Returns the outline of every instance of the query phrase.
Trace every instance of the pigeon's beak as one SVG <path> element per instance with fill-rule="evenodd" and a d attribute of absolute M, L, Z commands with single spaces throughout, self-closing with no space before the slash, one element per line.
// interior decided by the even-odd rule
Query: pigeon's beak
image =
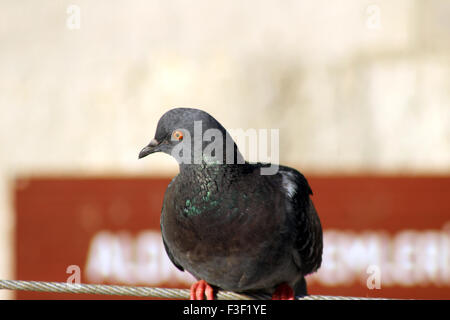
<path fill-rule="evenodd" d="M 160 144 L 159 143 L 156 139 L 152 139 L 149 144 L 140 151 L 138 158 L 140 159 L 152 153 L 159 151 L 156 147 Z"/>

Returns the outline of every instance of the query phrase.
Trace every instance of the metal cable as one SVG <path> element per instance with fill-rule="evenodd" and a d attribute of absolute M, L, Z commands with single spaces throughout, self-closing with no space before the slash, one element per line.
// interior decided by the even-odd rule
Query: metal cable
<path fill-rule="evenodd" d="M 18 280 L 0 280 L 0 289 L 17 290 L 44 292 L 87 294 L 116 295 L 127 296 L 178 299 L 190 299 L 190 289 L 177 289 L 150 287 L 112 285 L 90 284 L 71 284 L 63 282 L 26 281 Z M 272 298 L 268 295 L 253 295 L 240 294 L 228 291 L 218 291 L 216 297 L 219 300 L 263 300 Z M 337 296 L 309 295 L 311 296 L 297 297 L 298 300 L 365 300 L 370 298 L 349 297 Z"/>

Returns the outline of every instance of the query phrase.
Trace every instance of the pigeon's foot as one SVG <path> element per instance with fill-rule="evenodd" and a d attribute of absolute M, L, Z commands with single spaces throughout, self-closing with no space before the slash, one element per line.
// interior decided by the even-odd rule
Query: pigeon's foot
<path fill-rule="evenodd" d="M 292 288 L 286 283 L 282 283 L 276 288 L 272 296 L 272 300 L 294 300 L 294 292 Z"/>
<path fill-rule="evenodd" d="M 206 299 L 209 300 L 214 300 L 214 291 L 212 287 L 204 280 L 200 280 L 191 285 L 190 290 L 190 299 L 193 300 L 204 300 L 206 294 Z"/>

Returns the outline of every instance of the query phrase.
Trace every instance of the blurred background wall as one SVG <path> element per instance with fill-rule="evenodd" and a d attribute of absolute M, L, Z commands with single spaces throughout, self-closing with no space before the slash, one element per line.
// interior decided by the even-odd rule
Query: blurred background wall
<path fill-rule="evenodd" d="M 199 107 L 211 113 L 227 128 L 280 128 L 280 162 L 296 166 L 308 175 L 353 174 L 450 175 L 450 4 L 447 0 L 311 1 L 182 1 L 24 1 L 2 0 L 0 6 L 0 279 L 13 279 L 14 225 L 11 185 L 16 176 L 51 175 L 95 175 L 106 176 L 134 175 L 171 176 L 177 172 L 176 162 L 165 155 L 155 155 L 149 164 L 136 161 L 139 150 L 152 138 L 159 116 L 173 106 Z M 0 292 L 1 297 L 8 297 L 9 292 Z"/>

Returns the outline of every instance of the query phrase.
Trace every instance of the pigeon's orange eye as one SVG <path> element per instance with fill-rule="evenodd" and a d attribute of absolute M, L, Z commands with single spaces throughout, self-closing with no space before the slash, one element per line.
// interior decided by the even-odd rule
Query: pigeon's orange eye
<path fill-rule="evenodd" d="M 172 134 L 172 138 L 178 141 L 181 141 L 183 138 L 183 133 L 181 131 L 177 130 L 175 130 Z"/>

